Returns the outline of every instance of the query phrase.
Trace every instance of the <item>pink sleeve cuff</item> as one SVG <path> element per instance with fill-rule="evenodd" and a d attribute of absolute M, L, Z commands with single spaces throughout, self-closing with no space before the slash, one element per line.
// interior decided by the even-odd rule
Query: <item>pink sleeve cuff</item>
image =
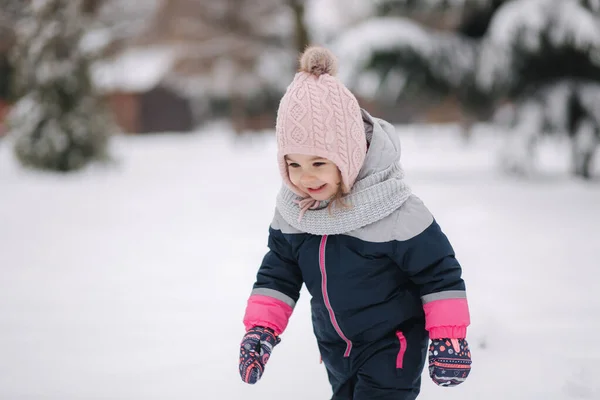
<path fill-rule="evenodd" d="M 466 298 L 451 298 L 449 299 L 434 300 L 423 305 L 426 321 L 426 328 L 429 332 L 430 338 L 434 339 L 441 338 L 465 338 L 467 326 L 470 325 L 470 317 L 468 305 Z"/>
<path fill-rule="evenodd" d="M 277 335 L 283 333 L 287 326 L 290 317 L 293 311 L 291 306 L 282 301 L 272 297 L 264 295 L 251 295 L 248 301 L 245 314 L 243 321 L 246 331 L 255 326 L 261 326 L 273 329 Z"/>
<path fill-rule="evenodd" d="M 467 327 L 465 326 L 460 327 L 456 326 L 445 326 L 443 327 L 437 327 L 429 329 L 429 335 L 431 339 L 454 338 L 458 339 L 462 339 L 466 338 Z"/>

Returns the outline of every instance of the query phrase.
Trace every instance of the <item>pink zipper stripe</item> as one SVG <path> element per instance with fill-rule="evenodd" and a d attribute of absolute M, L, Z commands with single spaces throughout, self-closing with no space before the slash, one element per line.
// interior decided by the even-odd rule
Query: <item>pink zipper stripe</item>
<path fill-rule="evenodd" d="M 332 324 L 337 333 L 340 337 L 346 344 L 346 349 L 344 353 L 344 357 L 349 357 L 352 347 L 352 343 L 344 334 L 338 324 L 333 310 L 330 303 L 327 290 L 327 275 L 325 265 L 325 250 L 327 239 L 327 235 L 323 235 L 321 240 L 319 252 L 319 262 L 322 278 L 322 293 L 324 300 L 325 305 L 328 311 L 330 318 Z"/>
<path fill-rule="evenodd" d="M 406 352 L 407 342 L 405 337 L 401 331 L 396 331 L 396 335 L 399 341 L 400 346 L 398 355 L 397 356 L 396 364 L 396 368 L 400 369 L 403 368 L 403 364 L 405 352 Z"/>

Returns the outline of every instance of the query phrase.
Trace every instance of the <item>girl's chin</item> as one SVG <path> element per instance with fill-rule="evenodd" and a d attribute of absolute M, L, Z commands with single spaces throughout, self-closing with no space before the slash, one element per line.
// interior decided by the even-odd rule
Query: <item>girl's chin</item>
<path fill-rule="evenodd" d="M 332 193 L 326 192 L 328 193 L 315 194 L 311 194 L 310 197 L 315 200 L 319 201 L 323 201 L 330 200 L 335 194 L 336 193 Z"/>

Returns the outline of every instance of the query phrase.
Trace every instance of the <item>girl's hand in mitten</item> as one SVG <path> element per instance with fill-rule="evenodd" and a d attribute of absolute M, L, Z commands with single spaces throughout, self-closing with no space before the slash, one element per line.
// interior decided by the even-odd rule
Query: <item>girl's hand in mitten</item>
<path fill-rule="evenodd" d="M 250 384 L 256 383 L 261 377 L 264 371 L 267 362 L 271 354 L 272 350 L 281 340 L 271 329 L 259 326 L 255 326 L 246 332 L 240 346 L 240 354 L 239 367 L 240 375 L 243 381 Z"/>
<path fill-rule="evenodd" d="M 429 374 L 434 383 L 440 386 L 456 386 L 465 381 L 469 374 L 471 367 L 471 353 L 466 339 L 451 339 L 445 338 L 443 339 L 433 339 L 429 349 Z"/>

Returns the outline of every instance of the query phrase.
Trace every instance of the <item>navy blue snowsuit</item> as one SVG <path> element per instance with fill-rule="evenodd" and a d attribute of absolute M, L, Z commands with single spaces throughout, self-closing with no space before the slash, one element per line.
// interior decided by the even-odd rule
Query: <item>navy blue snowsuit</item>
<path fill-rule="evenodd" d="M 405 203 L 390 215 L 374 223 L 342 235 L 314 235 L 302 232 L 288 224 L 277 210 L 269 230 L 268 251 L 258 272 L 244 320 L 246 327 L 258 325 L 267 326 L 280 333 L 284 330 L 304 284 L 311 296 L 312 323 L 319 348 L 333 391 L 333 399 L 369 400 L 374 399 L 410 400 L 416 398 L 420 389 L 420 379 L 426 357 L 429 336 L 435 328 L 442 337 L 465 337 L 464 309 L 456 318 L 437 306 L 443 305 L 446 300 L 465 299 L 465 285 L 461 277 L 461 268 L 447 238 L 421 200 L 412 194 Z"/>

